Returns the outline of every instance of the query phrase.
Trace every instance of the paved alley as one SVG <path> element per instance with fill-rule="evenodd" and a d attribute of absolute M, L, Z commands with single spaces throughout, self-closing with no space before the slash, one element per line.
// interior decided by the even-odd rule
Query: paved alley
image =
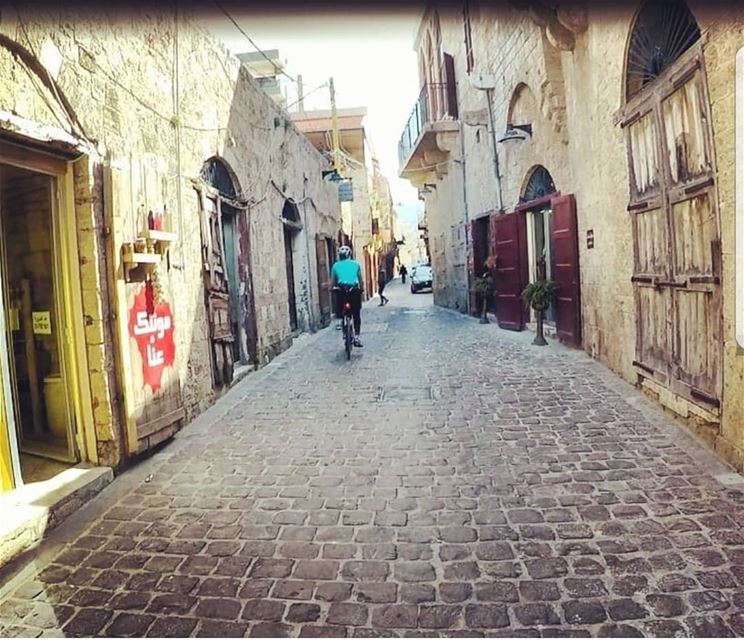
<path fill-rule="evenodd" d="M 530 333 L 514 334 L 432 306 L 431 293 L 415 294 L 396 281 L 385 291 L 392 302 L 381 309 L 373 299 L 363 310 L 363 346 L 346 363 L 339 332 L 333 328 L 299 339 L 293 348 L 245 380 L 156 455 L 132 468 L 50 535 L 27 566 L 1 584 L 0 635 L 191 636 L 385 636 L 389 635 L 586 636 L 731 636 L 744 634 L 744 487 L 728 469 L 629 386 L 581 352 L 555 346 L 533 348 Z"/>

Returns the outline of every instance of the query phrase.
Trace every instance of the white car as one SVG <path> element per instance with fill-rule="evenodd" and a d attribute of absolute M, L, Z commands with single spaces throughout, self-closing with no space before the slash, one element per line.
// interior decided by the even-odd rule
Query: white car
<path fill-rule="evenodd" d="M 432 287 L 432 269 L 430 264 L 423 264 L 415 267 L 412 272 L 411 277 L 411 293 L 416 293 L 421 290 L 426 288 L 431 289 Z"/>

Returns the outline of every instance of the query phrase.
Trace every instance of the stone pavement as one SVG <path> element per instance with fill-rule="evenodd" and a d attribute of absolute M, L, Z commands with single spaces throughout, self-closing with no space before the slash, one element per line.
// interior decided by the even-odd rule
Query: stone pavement
<path fill-rule="evenodd" d="M 530 346 L 531 335 L 510 333 L 431 306 L 431 294 L 412 295 L 397 283 L 389 287 L 391 303 L 382 309 L 370 304 L 364 310 L 364 348 L 345 361 L 339 332 L 331 328 L 304 339 L 264 369 L 250 376 L 158 454 L 129 471 L 53 533 L 21 573 L 5 582 L 0 611 L 0 635 L 209 636 L 589 636 L 731 636 L 744 634 L 744 484 L 725 485 L 714 476 L 731 472 L 632 389 L 584 354 L 554 345 L 542 349 Z"/>

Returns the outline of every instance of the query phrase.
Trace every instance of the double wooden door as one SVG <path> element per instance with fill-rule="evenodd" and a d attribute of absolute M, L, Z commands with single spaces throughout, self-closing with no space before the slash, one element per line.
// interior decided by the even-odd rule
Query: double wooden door
<path fill-rule="evenodd" d="M 630 185 L 630 202 L 628 208 L 632 221 L 634 248 L 634 273 L 632 279 L 635 291 L 637 340 L 634 364 L 640 374 L 658 381 L 676 393 L 709 409 L 719 407 L 722 383 L 721 366 L 721 248 L 710 112 L 701 48 L 695 47 L 634 98 L 625 109 L 622 124 L 627 132 Z"/>
<path fill-rule="evenodd" d="M 562 342 L 577 347 L 581 345 L 581 322 L 580 277 L 576 208 L 574 195 L 556 195 L 543 198 L 535 206 L 550 209 L 549 240 L 552 277 L 557 285 L 557 299 L 555 305 L 556 331 Z M 497 214 L 491 217 L 492 252 L 496 256 L 495 279 L 495 292 L 498 323 L 503 328 L 521 331 L 529 320 L 529 312 L 520 295 L 529 281 L 527 228 L 525 212 L 531 210 L 529 202 L 516 212 L 505 214 Z"/>

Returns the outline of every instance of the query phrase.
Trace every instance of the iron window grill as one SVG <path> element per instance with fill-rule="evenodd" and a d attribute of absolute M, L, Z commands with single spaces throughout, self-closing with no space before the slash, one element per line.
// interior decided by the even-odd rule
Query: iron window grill
<path fill-rule="evenodd" d="M 630 98 L 655 79 L 697 41 L 701 34 L 695 19 L 684 1 L 680 0 L 649 0 L 643 6 L 638 14 L 632 32 L 628 51 L 626 73 L 626 97 Z"/>
<path fill-rule="evenodd" d="M 528 202 L 551 194 L 556 192 L 555 186 L 552 177 L 545 167 L 539 165 L 531 174 L 520 200 L 522 202 Z"/>

